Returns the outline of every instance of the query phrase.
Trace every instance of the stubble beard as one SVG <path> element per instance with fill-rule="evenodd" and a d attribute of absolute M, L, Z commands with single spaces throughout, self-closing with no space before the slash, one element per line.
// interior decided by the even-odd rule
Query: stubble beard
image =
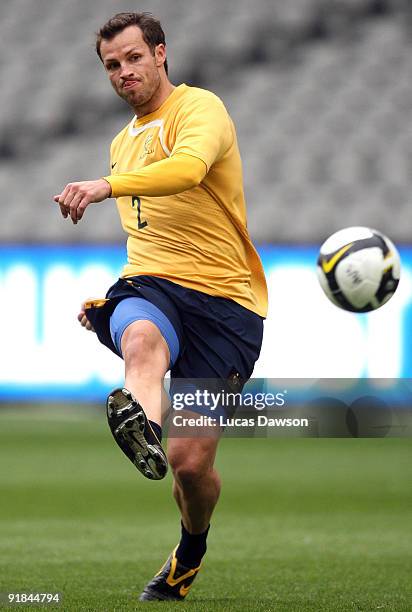
<path fill-rule="evenodd" d="M 146 110 L 151 101 L 156 94 L 160 87 L 160 76 L 157 71 L 156 71 L 149 83 L 142 90 L 129 92 L 118 91 L 118 93 L 129 105 L 137 116 L 146 114 Z"/>

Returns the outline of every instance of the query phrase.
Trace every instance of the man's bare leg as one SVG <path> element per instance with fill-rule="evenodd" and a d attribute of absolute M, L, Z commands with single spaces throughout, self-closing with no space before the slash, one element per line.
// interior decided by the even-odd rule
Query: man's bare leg
<path fill-rule="evenodd" d="M 162 411 L 166 410 L 169 402 L 162 382 L 169 367 L 170 355 L 168 346 L 156 325 L 150 321 L 143 321 L 132 322 L 124 331 L 121 342 L 122 353 L 125 365 L 125 386 L 135 397 L 143 408 L 149 420 L 161 425 Z"/>
<path fill-rule="evenodd" d="M 218 437 L 215 431 L 211 437 L 185 438 L 168 438 L 168 454 L 174 477 L 173 492 L 181 513 L 182 523 L 182 535 L 179 543 L 160 572 L 147 584 L 140 597 L 144 601 L 165 599 L 170 600 L 182 600 L 187 595 L 200 568 L 202 558 L 206 551 L 206 540 L 208 533 L 210 520 L 220 492 L 220 479 L 213 466 L 218 442 Z"/>
<path fill-rule="evenodd" d="M 213 467 L 218 441 L 215 437 L 182 438 L 170 438 L 168 445 L 168 457 L 174 475 L 173 492 L 181 513 L 183 525 L 189 533 L 194 534 L 202 533 L 208 528 L 213 511 L 219 497 L 221 485 L 219 475 Z"/>

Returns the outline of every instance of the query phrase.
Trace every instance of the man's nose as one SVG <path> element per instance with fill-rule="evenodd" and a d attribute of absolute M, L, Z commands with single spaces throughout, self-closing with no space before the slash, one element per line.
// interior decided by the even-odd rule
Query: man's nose
<path fill-rule="evenodd" d="M 128 78 L 132 76 L 133 76 L 133 70 L 130 64 L 126 62 L 122 64 L 121 63 L 120 77 L 124 79 Z"/>

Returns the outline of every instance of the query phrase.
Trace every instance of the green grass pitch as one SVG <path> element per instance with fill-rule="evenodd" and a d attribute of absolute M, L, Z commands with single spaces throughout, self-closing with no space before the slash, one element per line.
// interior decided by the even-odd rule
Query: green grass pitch
<path fill-rule="evenodd" d="M 0 409 L 0 592 L 62 592 L 63 600 L 59 607 L 37 606 L 33 609 L 80 611 L 160 610 L 221 611 L 408 611 L 412 611 L 411 479 L 411 439 L 229 439 L 222 442 L 217 462 L 223 479 L 222 495 L 212 523 L 205 565 L 185 603 L 138 603 L 137 597 L 145 583 L 161 565 L 178 539 L 179 521 L 171 494 L 171 476 L 159 483 L 144 480 L 116 447 L 106 427 L 104 415 L 85 407 L 70 411 L 58 409 L 41 411 L 16 408 Z M 28 609 L 34 606 L 16 606 L 10 609 Z"/>

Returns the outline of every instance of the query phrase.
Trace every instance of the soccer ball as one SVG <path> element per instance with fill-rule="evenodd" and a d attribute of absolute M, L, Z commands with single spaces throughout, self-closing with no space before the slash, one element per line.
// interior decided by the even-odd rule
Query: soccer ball
<path fill-rule="evenodd" d="M 321 246 L 317 264 L 318 279 L 323 290 L 327 296 L 334 304 L 343 309 L 354 312 L 367 312 L 377 309 L 389 300 L 395 292 L 399 282 L 400 272 L 400 259 L 398 251 L 392 242 L 385 236 L 376 230 L 364 227 L 350 227 L 339 231 L 330 236 Z"/>

